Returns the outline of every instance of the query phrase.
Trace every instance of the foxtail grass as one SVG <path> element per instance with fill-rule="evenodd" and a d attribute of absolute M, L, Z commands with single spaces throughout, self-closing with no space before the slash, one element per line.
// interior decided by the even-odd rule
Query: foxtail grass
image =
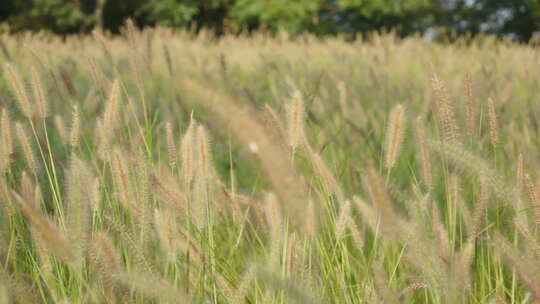
<path fill-rule="evenodd" d="M 1 38 L 12 62 L 5 65 L 0 94 L 0 301 L 15 303 L 480 303 L 534 303 L 540 299 L 538 222 L 539 218 L 538 118 L 533 110 L 537 83 L 528 74 L 538 66 L 532 47 L 494 40 L 489 36 L 441 46 L 414 38 L 373 34 L 360 44 L 333 37 L 270 35 L 258 32 L 236 36 L 225 34 L 216 40 L 207 29 L 189 33 L 162 28 L 140 30 L 130 20 L 118 37 L 96 31 L 93 36 L 58 37 L 43 33 Z M 407 140 L 407 116 L 417 117 L 411 125 L 415 140 Z M 424 60 L 437 63 L 426 80 Z M 408 100 L 406 104 L 384 106 L 396 100 Z M 484 112 L 477 100 L 488 100 Z"/>

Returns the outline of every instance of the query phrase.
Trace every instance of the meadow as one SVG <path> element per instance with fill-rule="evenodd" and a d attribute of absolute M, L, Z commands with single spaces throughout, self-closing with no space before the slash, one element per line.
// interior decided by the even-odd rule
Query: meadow
<path fill-rule="evenodd" d="M 99 32 L 89 36 L 60 37 L 43 33 L 0 36 L 0 218 L 0 303 L 540 303 L 540 115 L 538 99 L 540 61 L 537 47 L 488 37 L 460 39 L 451 44 L 430 42 L 417 37 L 400 39 L 389 33 L 351 42 L 342 38 L 257 34 L 216 38 L 207 32 L 192 33 L 159 28 L 140 31 L 128 22 L 122 35 L 112 36 Z"/>

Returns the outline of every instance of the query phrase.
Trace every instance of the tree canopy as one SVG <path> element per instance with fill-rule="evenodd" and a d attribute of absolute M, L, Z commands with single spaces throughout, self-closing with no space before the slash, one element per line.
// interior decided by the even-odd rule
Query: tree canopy
<path fill-rule="evenodd" d="M 346 33 L 354 34 L 393 29 L 400 35 L 429 31 L 444 35 L 450 33 L 463 34 L 468 33 L 473 35 L 484 32 L 500 35 L 508 35 L 515 39 L 527 41 L 534 35 L 540 24 L 540 0 L 353 0 L 136 0 L 2 0 L 0 4 L 0 22 L 7 23 L 11 32 L 48 30 L 60 34 L 87 33 L 97 26 L 116 34 L 126 18 L 133 18 L 139 27 L 160 25 L 181 28 L 199 29 L 208 28 L 219 34 L 227 32 L 238 33 L 260 29 L 298 33 L 310 32 L 319 35 Z"/>

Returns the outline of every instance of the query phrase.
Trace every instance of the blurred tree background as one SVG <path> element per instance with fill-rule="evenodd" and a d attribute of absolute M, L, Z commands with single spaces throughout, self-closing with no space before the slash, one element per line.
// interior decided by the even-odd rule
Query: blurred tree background
<path fill-rule="evenodd" d="M 205 28 L 213 30 L 216 34 L 248 32 L 259 29 L 297 33 L 309 32 L 319 35 L 346 33 L 352 37 L 374 31 L 393 30 L 401 36 L 417 33 L 428 34 L 435 38 L 442 39 L 464 34 L 476 35 L 485 32 L 509 37 L 522 41 L 527 41 L 534 36 L 540 25 L 540 0 L 335 0 L 0 0 L 0 23 L 6 23 L 10 32 L 47 30 L 59 34 L 89 33 L 94 27 L 100 27 L 113 33 L 117 33 L 126 18 L 131 17 L 141 27 L 160 25 L 190 29 L 196 31 Z"/>

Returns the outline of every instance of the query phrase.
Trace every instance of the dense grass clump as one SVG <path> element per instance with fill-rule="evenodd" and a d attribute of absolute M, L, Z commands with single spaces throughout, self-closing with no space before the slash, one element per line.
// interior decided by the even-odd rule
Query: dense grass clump
<path fill-rule="evenodd" d="M 0 303 L 536 303 L 540 301 L 540 200 L 539 114 L 536 110 L 540 63 L 536 48 L 488 39 L 444 45 L 434 44 L 412 37 L 401 41 L 392 36 L 373 36 L 370 41 L 347 43 L 337 38 L 319 40 L 309 36 L 293 39 L 260 35 L 215 39 L 203 32 L 196 36 L 164 29 L 138 31 L 128 24 L 125 36 L 58 37 L 34 35 L 0 38 L 5 48 L 0 59 L 4 72 L 0 82 Z"/>

